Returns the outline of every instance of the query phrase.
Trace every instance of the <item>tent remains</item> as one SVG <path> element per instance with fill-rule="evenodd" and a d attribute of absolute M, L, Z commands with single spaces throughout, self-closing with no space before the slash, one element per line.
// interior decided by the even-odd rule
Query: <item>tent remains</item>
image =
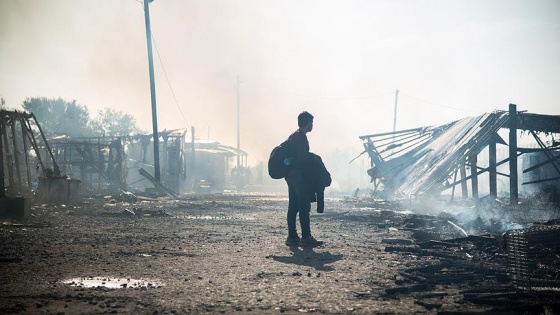
<path fill-rule="evenodd" d="M 552 167 L 553 173 L 526 184 L 560 180 L 560 142 L 553 140 L 548 146 L 538 137 L 537 132 L 543 132 L 547 134 L 560 134 L 560 116 L 550 116 L 517 112 L 516 105 L 510 104 L 509 111 L 497 111 L 474 117 L 469 117 L 442 125 L 360 136 L 365 149 L 363 153 L 368 153 L 371 164 L 368 173 L 377 190 L 379 183 L 383 184 L 386 197 L 390 199 L 397 197 L 409 197 L 417 195 L 438 194 L 461 183 L 464 197 L 467 189 L 466 182 L 471 181 L 473 198 L 478 198 L 478 175 L 488 172 L 490 192 L 493 197 L 497 195 L 496 175 L 509 176 L 510 186 L 510 201 L 517 203 L 518 191 L 517 157 L 526 153 L 537 153 L 544 156 L 543 161 L 524 170 L 528 172 L 544 167 Z M 496 144 L 507 144 L 497 133 L 502 128 L 509 128 L 509 156 L 500 162 L 496 161 Z M 526 131 L 532 135 L 538 144 L 538 148 L 517 148 L 517 130 Z M 482 168 L 477 165 L 478 156 L 486 147 L 489 152 L 489 167 Z M 497 172 L 496 167 L 509 162 L 510 174 Z M 470 167 L 471 174 L 467 177 L 466 166 Z M 461 173 L 461 178 L 457 179 L 457 172 Z"/>
<path fill-rule="evenodd" d="M 9 110 L 0 110 L 0 217 L 16 208 L 19 217 L 19 208 L 23 209 L 23 216 L 27 215 L 27 201 L 32 195 L 35 202 L 46 203 L 66 203 L 74 200 L 78 193 L 81 181 L 71 178 L 61 173 L 61 169 L 45 136 L 37 119 L 34 114 Z M 12 201 L 24 206 L 11 206 Z"/>

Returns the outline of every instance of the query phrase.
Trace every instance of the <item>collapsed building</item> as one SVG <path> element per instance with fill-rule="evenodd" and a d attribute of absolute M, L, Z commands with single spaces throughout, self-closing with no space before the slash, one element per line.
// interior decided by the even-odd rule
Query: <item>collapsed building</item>
<path fill-rule="evenodd" d="M 458 186 L 464 202 L 470 196 L 475 204 L 471 207 L 458 207 L 458 217 L 474 218 L 463 222 L 465 226 L 476 227 L 476 231 L 491 232 L 480 237 L 501 244 L 505 250 L 509 278 L 516 289 L 534 292 L 560 291 L 560 244 L 557 239 L 560 235 L 560 116 L 543 115 L 517 111 L 516 105 L 510 103 L 508 111 L 496 111 L 462 119 L 438 126 L 434 126 L 361 136 L 364 148 L 370 159 L 370 167 L 367 172 L 376 192 L 386 199 L 410 199 L 428 196 L 428 200 L 443 196 L 443 192 L 450 191 L 451 202 Z M 430 239 L 435 227 L 423 222 L 414 226 L 413 235 L 430 238 L 428 242 L 420 244 L 420 248 L 453 248 L 452 240 L 441 241 Z M 442 221 L 459 231 L 466 238 L 475 238 L 449 219 Z M 518 219 L 526 215 L 529 220 L 520 224 L 511 225 L 504 221 L 514 217 L 517 211 Z M 445 202 L 446 207 L 437 218 L 446 218 L 446 211 L 452 211 L 453 203 Z M 547 193 L 525 197 L 520 204 L 520 192 L 533 193 L 538 191 Z M 532 209 L 528 199 L 552 199 L 535 203 L 537 209 Z M 519 140 L 526 134 L 533 141 L 522 144 Z M 409 253 L 419 248 L 397 248 L 396 250 Z M 509 197 L 509 204 L 496 201 L 499 197 Z M 529 211 L 540 212 L 535 217 L 528 216 Z M 465 259 L 460 259 L 451 265 L 463 264 Z M 500 183 L 503 195 L 498 197 Z M 503 145 L 505 150 L 498 149 L 497 145 Z M 484 221 L 480 218 L 486 216 L 489 220 Z M 385 250 L 395 250 L 392 246 Z M 436 251 L 429 254 L 442 254 Z M 486 191 L 486 196 L 480 197 Z"/>
<path fill-rule="evenodd" d="M 239 156 L 242 169 L 248 169 L 247 164 L 248 153 L 220 143 L 214 140 L 199 140 L 194 138 L 194 128 L 191 132 L 191 138 L 187 137 L 187 130 L 181 129 L 160 132 L 160 149 L 161 183 L 178 193 L 193 192 L 221 192 L 236 183 L 236 177 L 231 175 L 238 166 L 234 166 L 233 158 Z M 126 143 L 127 166 L 128 170 L 127 182 L 130 187 L 137 189 L 144 187 L 145 179 L 139 175 L 140 169 L 146 169 L 152 174 L 154 167 L 153 141 L 151 135 L 136 136 Z"/>
<path fill-rule="evenodd" d="M 161 178 L 157 182 L 150 174 L 154 173 L 154 164 L 153 139 L 152 135 L 85 137 L 78 138 L 62 135 L 47 137 L 33 113 L 2 110 L 0 118 L 0 149 L 0 198 L 12 197 L 37 203 L 65 203 L 73 201 L 80 194 L 90 194 L 107 191 L 114 192 L 121 190 L 158 190 L 176 197 L 180 194 L 188 192 L 220 192 L 232 185 L 242 185 L 246 183 L 247 171 L 247 152 L 223 145 L 216 141 L 205 141 L 187 137 L 187 129 L 165 130 L 159 133 L 159 159 L 161 168 Z M 238 158 L 237 167 L 232 160 L 233 156 Z"/>
<path fill-rule="evenodd" d="M 36 118 L 33 114 L 15 111 L 0 110 L 0 119 L 0 215 L 5 216 L 24 217 L 28 215 L 30 199 L 41 204 L 50 202 L 61 203 L 71 201 L 77 196 L 79 191 L 80 181 L 63 174 L 60 167 L 56 161 L 54 155 Z"/>
<path fill-rule="evenodd" d="M 155 164 L 153 145 L 153 138 L 152 134 L 114 137 L 97 137 L 74 139 L 66 137 L 58 137 L 51 140 L 55 158 L 68 175 L 82 180 L 83 192 L 127 190 L 138 191 L 160 191 L 175 196 L 189 192 L 220 192 L 227 188 L 232 180 L 230 173 L 233 168 L 232 158 L 238 155 L 244 157 L 242 165 L 246 166 L 248 153 L 223 145 L 216 141 L 197 140 L 187 137 L 187 129 L 159 131 L 159 148 L 160 180 L 156 181 L 150 174 L 154 174 Z"/>
<path fill-rule="evenodd" d="M 488 196 L 498 197 L 498 176 L 504 177 L 509 184 L 510 204 L 517 204 L 519 196 L 519 184 L 535 187 L 549 186 L 558 188 L 560 183 L 560 116 L 553 116 L 518 112 L 515 104 L 510 104 L 509 111 L 496 111 L 473 117 L 469 117 L 442 125 L 360 136 L 365 150 L 361 153 L 367 153 L 370 159 L 370 168 L 367 172 L 376 189 L 382 190 L 386 198 L 409 198 L 425 195 L 438 195 L 450 188 L 453 199 L 456 185 L 460 185 L 463 198 L 468 196 L 468 182 L 470 182 L 472 199 L 478 199 L 480 194 L 480 178 L 483 174 L 488 180 Z M 518 147 L 518 139 L 521 132 L 531 135 L 535 144 L 529 147 Z M 497 154 L 497 144 L 507 145 L 507 154 L 501 157 Z M 500 134 L 504 128 L 508 131 L 507 143 Z M 509 168 L 504 171 L 499 166 L 508 164 Z M 522 163 L 518 164 L 519 156 L 523 156 Z M 542 134 L 550 138 L 543 141 Z M 487 154 L 487 158 L 482 157 L 483 152 Z M 520 170 L 524 176 L 519 176 Z"/>

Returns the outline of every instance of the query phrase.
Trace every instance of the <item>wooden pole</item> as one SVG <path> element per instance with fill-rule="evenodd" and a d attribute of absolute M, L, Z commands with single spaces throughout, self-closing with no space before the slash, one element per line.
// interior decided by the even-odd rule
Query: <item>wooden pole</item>
<path fill-rule="evenodd" d="M 471 174 L 472 199 L 478 199 L 479 194 L 478 193 L 478 180 L 477 159 L 477 154 L 475 153 L 469 157 L 470 162 Z"/>
<path fill-rule="evenodd" d="M 5 154 L 6 160 L 6 166 L 8 170 L 8 180 L 9 186 L 12 192 L 13 192 L 14 187 L 15 185 L 14 181 L 13 166 L 13 161 L 11 151 L 8 140 L 8 136 L 7 135 L 8 129 L 6 125 L 6 121 L 3 116 L 2 130 L 3 144 L 4 144 L 3 148 L 2 153 Z"/>
<path fill-rule="evenodd" d="M 517 159 L 517 113 L 515 104 L 509 104 L 509 117 L 508 121 L 509 125 L 509 158 L 510 176 L 510 205 L 518 205 L 518 182 Z"/>
<path fill-rule="evenodd" d="M 32 186 L 31 174 L 31 170 L 29 164 L 29 146 L 27 142 L 27 137 L 28 135 L 26 133 L 27 131 L 25 127 L 25 123 L 22 117 L 18 116 L 21 129 L 22 138 L 23 144 L 23 149 L 25 161 L 26 175 L 27 182 L 27 186 L 31 188 Z"/>
<path fill-rule="evenodd" d="M 495 136 L 490 140 L 489 145 L 489 185 L 490 195 L 491 195 L 495 198 L 497 198 L 497 174 L 496 151 L 496 143 Z"/>
<path fill-rule="evenodd" d="M 17 192 L 21 192 L 23 187 L 22 185 L 22 181 L 20 163 L 19 145 L 17 140 L 16 125 L 16 120 L 17 122 L 15 115 L 13 115 L 11 119 L 11 129 L 13 149 L 13 161 L 15 166 L 16 176 L 17 181 L 15 189 L 17 189 Z"/>
<path fill-rule="evenodd" d="M 397 88 L 395 95 L 394 112 L 393 130 L 393 134 L 396 130 L 397 117 L 397 113 L 398 97 L 399 91 Z"/>
<path fill-rule="evenodd" d="M 239 172 L 241 162 L 240 161 L 240 84 L 241 82 L 239 76 L 237 76 L 237 81 L 236 85 L 237 89 L 237 168 Z"/>
<path fill-rule="evenodd" d="M 468 197 L 468 189 L 466 181 L 463 180 L 461 183 L 462 193 L 462 197 L 463 199 L 467 199 Z M 462 179 L 465 179 L 466 177 L 466 171 L 465 160 L 461 161 L 460 170 L 460 174 Z"/>
<path fill-rule="evenodd" d="M 4 121 L 4 117 L 3 113 L 0 117 L 0 170 L 0 198 L 4 198 L 6 197 L 5 190 L 5 183 L 4 164 L 4 154 L 3 141 L 3 137 L 4 127 L 3 129 Z"/>
<path fill-rule="evenodd" d="M 160 181 L 160 173 L 159 150 L 159 140 L 157 120 L 156 94 L 155 89 L 155 81 L 154 74 L 153 57 L 151 39 L 150 17 L 149 10 L 149 2 L 152 2 L 154 0 L 144 0 L 145 23 L 146 27 L 147 48 L 148 52 L 149 72 L 150 80 L 151 102 L 152 113 L 153 135 L 154 167 L 154 178 L 158 181 Z"/>

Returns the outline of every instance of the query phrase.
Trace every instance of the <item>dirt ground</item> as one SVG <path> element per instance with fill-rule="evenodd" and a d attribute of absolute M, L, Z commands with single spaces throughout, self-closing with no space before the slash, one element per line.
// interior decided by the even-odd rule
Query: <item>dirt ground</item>
<path fill-rule="evenodd" d="M 507 276 L 507 263 L 498 239 L 491 237 L 457 239 L 457 231 L 448 226 L 442 231 L 456 243 L 444 242 L 441 248 L 418 248 L 419 225 L 443 220 L 441 216 L 413 215 L 402 205 L 347 198 L 327 199 L 324 214 L 312 213 L 312 230 L 316 238 L 326 241 L 324 246 L 313 248 L 289 247 L 283 244 L 287 234 L 285 222 L 287 197 L 274 194 L 238 194 L 186 195 L 179 201 L 164 197 L 127 202 L 122 199 L 100 196 L 83 199 L 72 205 L 33 205 L 29 220 L 2 220 L 0 226 L 0 314 L 292 314 L 301 313 L 336 314 L 401 314 L 420 313 L 465 314 L 485 312 L 495 314 L 554 314 L 560 311 L 557 294 L 527 294 L 514 289 Z"/>

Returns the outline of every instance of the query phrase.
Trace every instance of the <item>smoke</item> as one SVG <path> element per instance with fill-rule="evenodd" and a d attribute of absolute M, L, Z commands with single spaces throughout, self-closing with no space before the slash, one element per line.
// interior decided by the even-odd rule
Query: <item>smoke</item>
<path fill-rule="evenodd" d="M 469 115 L 493 110 L 515 100 L 522 110 L 554 114 L 558 97 L 558 46 L 550 45 L 557 36 L 558 4 L 554 2 L 514 4 L 477 2 L 423 5 L 412 2 L 374 1 L 200 1 L 157 0 L 150 4 L 151 23 L 153 35 L 158 124 L 161 130 L 195 126 L 198 139 L 211 138 L 231 147 L 237 144 L 237 76 L 242 80 L 239 90 L 241 148 L 249 153 L 249 165 L 266 160 L 271 149 L 297 128 L 296 116 L 305 109 L 316 116 L 315 130 L 309 134 L 311 150 L 325 157 L 342 148 L 357 147 L 349 155 L 351 159 L 361 151 L 360 135 L 392 130 L 395 89 L 400 89 L 397 130 L 443 123 Z M 2 0 L 0 4 L 0 91 L 9 107 L 15 107 L 27 97 L 75 99 L 93 112 L 108 107 L 133 115 L 142 129 L 151 130 L 152 122 L 143 6 L 139 1 L 80 0 L 22 1 Z M 326 162 L 332 165 L 336 187 L 344 190 L 351 185 L 342 166 L 349 161 L 326 158 Z"/>

